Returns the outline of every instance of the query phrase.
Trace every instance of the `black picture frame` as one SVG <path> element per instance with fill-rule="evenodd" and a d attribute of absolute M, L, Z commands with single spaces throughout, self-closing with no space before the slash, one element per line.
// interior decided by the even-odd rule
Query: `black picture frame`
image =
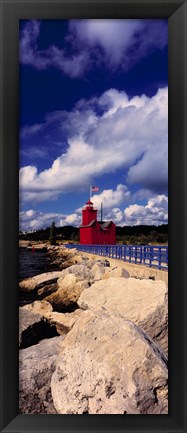
<path fill-rule="evenodd" d="M 186 432 L 186 374 L 185 370 L 186 336 L 186 256 L 187 249 L 186 236 L 186 171 L 187 163 L 185 143 L 186 133 L 186 84 L 187 70 L 186 66 L 187 46 L 187 4 L 185 0 L 112 0 L 78 1 L 48 0 L 1 0 L 1 118 L 2 122 L 1 135 L 1 197 L 1 248 L 0 252 L 1 274 L 1 328 L 1 432 L 93 432 L 160 432 Z M 19 26 L 19 19 L 29 19 L 32 18 L 44 19 L 69 18 L 167 18 L 169 22 L 169 415 L 87 415 L 18 415 L 18 307 L 18 239 L 18 210 L 19 186 L 18 182 L 19 140 L 18 126 L 19 122 L 18 102 L 19 94 L 18 36 Z"/>

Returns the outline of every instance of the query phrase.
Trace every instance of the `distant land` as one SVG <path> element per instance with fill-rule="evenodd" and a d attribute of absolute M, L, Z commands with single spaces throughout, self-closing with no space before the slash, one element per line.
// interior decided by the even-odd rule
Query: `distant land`
<path fill-rule="evenodd" d="M 116 240 L 118 244 L 139 244 L 143 245 L 152 244 L 166 244 L 168 241 L 168 224 L 162 224 L 164 225 L 156 226 L 152 225 L 126 226 L 122 227 L 118 226 L 116 228 Z M 56 240 L 60 242 L 66 242 L 79 243 L 79 228 L 69 225 L 61 227 L 55 227 Z M 45 241 L 49 239 L 50 233 L 50 226 L 45 229 L 41 229 L 33 232 L 19 232 L 19 239 L 23 240 L 38 241 Z"/>

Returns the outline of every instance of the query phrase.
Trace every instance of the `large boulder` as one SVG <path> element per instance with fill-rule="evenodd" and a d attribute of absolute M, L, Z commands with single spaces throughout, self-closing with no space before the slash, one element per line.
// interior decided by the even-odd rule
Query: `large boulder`
<path fill-rule="evenodd" d="M 61 271 L 55 271 L 57 272 L 52 272 L 44 273 L 22 280 L 19 284 L 21 291 L 28 292 L 36 291 L 37 290 L 43 288 L 47 285 L 55 283 L 61 275 Z"/>
<path fill-rule="evenodd" d="M 53 337 L 55 338 L 43 340 L 38 344 L 28 348 L 20 350 L 19 363 L 19 412 L 22 414 L 56 414 L 51 395 L 51 389 L 50 384 L 53 371 L 54 373 L 56 357 L 60 349 L 60 344 L 64 337 Z"/>
<path fill-rule="evenodd" d="M 78 305 L 83 309 L 89 309 L 101 313 L 104 311 L 110 315 L 111 314 L 128 319 L 135 323 L 151 336 L 151 338 L 161 346 L 161 348 L 167 352 L 168 340 L 168 314 L 167 291 L 167 287 L 164 281 L 141 280 L 130 278 L 110 278 L 110 279 L 98 281 L 91 286 L 89 290 L 85 290 L 81 295 L 78 301 Z"/>
<path fill-rule="evenodd" d="M 69 273 L 63 275 L 63 277 L 59 279 L 58 284 L 58 290 L 45 298 L 45 301 L 49 302 L 53 307 L 54 310 L 58 312 L 71 312 L 78 308 L 77 302 L 83 290 L 88 287 L 87 281 L 80 281 L 78 277 L 74 274 Z"/>
<path fill-rule="evenodd" d="M 167 371 L 166 360 L 163 353 L 158 349 L 154 342 L 131 322 L 118 317 L 92 313 L 91 311 L 85 311 L 62 343 L 60 352 L 57 358 L 55 371 L 51 381 L 51 388 L 54 405 L 59 414 L 168 414 L 167 395 Z"/>

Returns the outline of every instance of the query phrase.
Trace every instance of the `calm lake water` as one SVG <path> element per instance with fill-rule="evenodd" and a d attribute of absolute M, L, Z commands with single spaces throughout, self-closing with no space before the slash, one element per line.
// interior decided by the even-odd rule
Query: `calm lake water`
<path fill-rule="evenodd" d="M 32 252 L 32 250 L 28 250 L 25 248 L 20 248 L 19 251 L 19 281 L 23 280 L 25 278 L 31 277 L 41 273 L 50 271 L 49 267 L 50 265 L 49 257 L 47 256 L 46 252 Z"/>

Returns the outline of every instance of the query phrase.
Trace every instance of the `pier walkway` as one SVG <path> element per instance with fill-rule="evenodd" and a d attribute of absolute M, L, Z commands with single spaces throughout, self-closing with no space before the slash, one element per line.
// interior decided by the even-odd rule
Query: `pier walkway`
<path fill-rule="evenodd" d="M 70 244 L 65 245 L 68 249 L 76 248 L 78 251 L 94 255 L 97 255 L 111 259 L 117 263 L 124 263 L 128 267 L 135 267 L 136 265 L 137 270 L 145 267 L 154 270 L 154 275 L 160 274 L 159 275 L 160 278 L 162 273 L 168 275 L 168 246 L 156 246 L 126 245 L 92 245 Z M 160 279 L 167 279 L 167 276 Z"/>
<path fill-rule="evenodd" d="M 142 264 L 150 267 L 159 269 L 168 270 L 168 246 L 157 246 L 125 245 L 94 245 L 72 244 L 66 244 L 65 246 L 68 248 L 75 248 L 79 251 L 85 252 L 102 256 L 117 259 L 123 260 L 126 262 L 137 264 Z"/>

